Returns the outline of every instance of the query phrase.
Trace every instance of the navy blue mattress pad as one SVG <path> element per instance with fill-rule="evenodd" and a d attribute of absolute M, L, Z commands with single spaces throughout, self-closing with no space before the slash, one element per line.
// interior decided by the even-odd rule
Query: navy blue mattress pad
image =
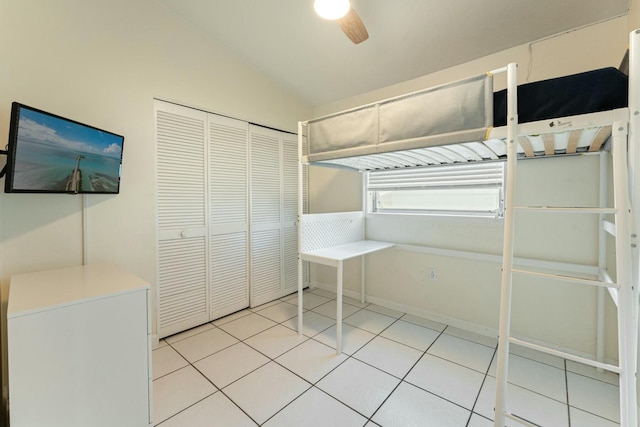
<path fill-rule="evenodd" d="M 610 67 L 567 76 L 518 85 L 518 118 L 520 123 L 605 111 L 626 107 L 628 103 L 628 77 L 616 68 Z M 494 127 L 506 126 L 507 106 L 507 96 L 506 89 L 494 93 Z"/>

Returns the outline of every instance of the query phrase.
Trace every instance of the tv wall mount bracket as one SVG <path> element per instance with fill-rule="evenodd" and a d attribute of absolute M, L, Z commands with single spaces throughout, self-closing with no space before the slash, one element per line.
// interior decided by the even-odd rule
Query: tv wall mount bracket
<path fill-rule="evenodd" d="M 5 165 L 0 172 L 0 178 L 4 177 L 6 173 L 6 163 Z M 8 155 L 8 151 L 6 150 L 0 150 L 0 155 Z"/>

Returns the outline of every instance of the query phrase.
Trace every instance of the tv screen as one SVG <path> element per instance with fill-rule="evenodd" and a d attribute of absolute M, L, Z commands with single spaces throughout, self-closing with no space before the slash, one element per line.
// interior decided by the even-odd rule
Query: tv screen
<path fill-rule="evenodd" d="M 118 194 L 120 185 L 122 152 L 125 137 L 14 102 L 12 107 L 6 170 L 5 193 L 89 193 Z"/>

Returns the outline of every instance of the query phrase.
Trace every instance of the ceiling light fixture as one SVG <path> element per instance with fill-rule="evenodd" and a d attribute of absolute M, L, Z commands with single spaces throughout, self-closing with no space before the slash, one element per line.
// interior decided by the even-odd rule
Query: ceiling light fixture
<path fill-rule="evenodd" d="M 343 17 L 349 12 L 350 6 L 350 0 L 314 0 L 314 9 L 317 14 L 321 17 L 328 20 L 335 20 L 339 19 Z"/>

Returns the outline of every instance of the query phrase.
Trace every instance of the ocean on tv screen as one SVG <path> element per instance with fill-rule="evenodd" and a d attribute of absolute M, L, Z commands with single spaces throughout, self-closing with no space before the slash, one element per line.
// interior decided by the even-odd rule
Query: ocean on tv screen
<path fill-rule="evenodd" d="M 13 189 L 21 191 L 84 192 L 114 193 L 119 189 L 122 137 L 47 114 L 23 108 L 20 113 L 13 176 Z"/>

